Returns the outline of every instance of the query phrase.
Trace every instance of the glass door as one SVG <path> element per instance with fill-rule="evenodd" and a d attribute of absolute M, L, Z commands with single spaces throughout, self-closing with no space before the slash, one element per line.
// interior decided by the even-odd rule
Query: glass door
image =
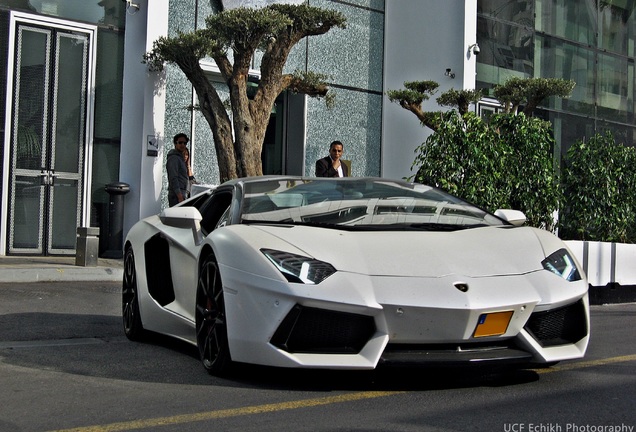
<path fill-rule="evenodd" d="M 79 31 L 59 26 L 17 21 L 15 27 L 15 52 L 13 90 L 9 211 L 8 252 L 16 254 L 75 254 L 76 228 L 81 225 L 84 205 L 84 169 L 87 144 L 87 122 L 90 107 L 89 101 L 92 33 Z"/>

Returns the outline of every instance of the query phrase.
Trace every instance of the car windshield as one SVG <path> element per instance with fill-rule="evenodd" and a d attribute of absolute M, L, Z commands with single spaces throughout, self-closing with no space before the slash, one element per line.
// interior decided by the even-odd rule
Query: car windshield
<path fill-rule="evenodd" d="M 248 224 L 260 223 L 277 224 L 310 225 L 333 228 L 356 230 L 417 230 L 448 231 L 485 226 L 500 226 L 505 224 L 502 220 L 458 198 L 426 185 L 381 179 L 282 179 L 246 182 L 243 187 L 243 199 L 241 209 L 241 223 Z"/>

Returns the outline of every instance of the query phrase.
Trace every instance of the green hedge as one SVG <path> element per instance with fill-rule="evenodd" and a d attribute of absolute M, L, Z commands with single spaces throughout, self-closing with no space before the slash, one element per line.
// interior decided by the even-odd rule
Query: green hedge
<path fill-rule="evenodd" d="M 560 211 L 559 232 L 560 237 L 565 239 L 632 243 L 636 243 L 636 149 L 616 143 L 611 134 L 606 132 L 605 136 L 598 134 L 587 141 L 581 140 L 575 143 L 568 151 L 562 178 L 565 200 Z"/>
<path fill-rule="evenodd" d="M 617 144 L 611 134 L 597 135 L 588 140 L 579 140 L 569 149 L 561 175 L 555 169 L 552 154 L 554 142 L 550 123 L 536 118 L 510 114 L 493 115 L 487 123 L 472 112 L 461 116 L 456 110 L 441 113 L 440 126 L 416 151 L 417 155 L 413 165 L 417 170 L 414 181 L 437 186 L 491 212 L 499 208 L 511 208 L 524 211 L 529 225 L 557 232 L 562 239 L 636 243 L 636 149 Z M 555 214 L 559 215 L 555 226 Z"/>
<path fill-rule="evenodd" d="M 417 170 L 415 181 L 436 186 L 492 212 L 499 208 L 514 208 L 525 212 L 530 225 L 554 230 L 554 214 L 558 208 L 561 190 L 553 165 L 552 153 L 553 143 L 550 123 L 536 118 L 510 114 L 496 115 L 487 122 L 470 112 L 462 116 L 453 110 L 442 114 L 440 126 L 416 151 L 417 155 L 413 165 Z"/>

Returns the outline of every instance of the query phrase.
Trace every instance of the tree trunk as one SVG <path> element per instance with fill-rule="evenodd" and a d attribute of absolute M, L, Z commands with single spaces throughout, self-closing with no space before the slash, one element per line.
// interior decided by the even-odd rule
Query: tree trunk
<path fill-rule="evenodd" d="M 223 104 L 217 93 L 205 76 L 203 70 L 199 68 L 195 68 L 192 72 L 186 75 L 193 85 L 197 95 L 201 112 L 208 123 L 212 132 L 219 170 L 219 182 L 221 183 L 234 178 L 240 177 L 234 151 L 231 122 Z"/>

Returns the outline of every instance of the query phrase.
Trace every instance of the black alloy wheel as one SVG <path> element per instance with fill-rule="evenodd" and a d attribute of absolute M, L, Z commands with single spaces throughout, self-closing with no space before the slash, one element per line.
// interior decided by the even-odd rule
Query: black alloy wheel
<path fill-rule="evenodd" d="M 139 305 L 134 255 L 132 247 L 126 248 L 124 259 L 124 268 L 122 288 L 122 312 L 124 332 L 128 339 L 136 341 L 141 340 L 144 332 L 141 318 L 139 310 Z"/>
<path fill-rule="evenodd" d="M 197 288 L 195 317 L 196 325 L 196 334 L 197 344 L 203 365 L 208 372 L 213 375 L 222 375 L 230 369 L 231 359 L 228 342 L 223 289 L 218 264 L 213 255 L 209 255 L 204 261 L 200 269 Z"/>

